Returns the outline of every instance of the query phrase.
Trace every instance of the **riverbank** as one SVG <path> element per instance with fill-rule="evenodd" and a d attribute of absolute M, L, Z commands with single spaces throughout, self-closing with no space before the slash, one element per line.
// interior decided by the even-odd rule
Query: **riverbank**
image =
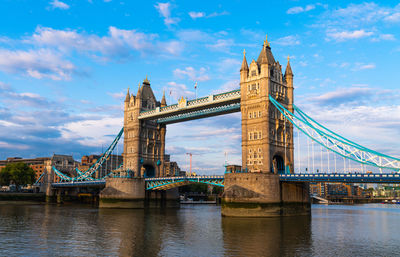
<path fill-rule="evenodd" d="M 0 201 L 27 201 L 44 202 L 46 201 L 46 197 L 44 193 L 29 193 L 9 192 L 1 192 L 0 195 Z"/>

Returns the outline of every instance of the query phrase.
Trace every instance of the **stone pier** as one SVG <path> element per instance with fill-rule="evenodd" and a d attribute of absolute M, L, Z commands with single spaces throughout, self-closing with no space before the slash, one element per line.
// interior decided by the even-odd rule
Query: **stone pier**
<path fill-rule="evenodd" d="M 230 173 L 225 175 L 225 189 L 222 200 L 222 216 L 237 217 L 273 217 L 282 216 L 305 215 L 310 215 L 310 204 L 308 184 L 301 182 L 281 182 L 278 175 L 271 173 Z"/>
<path fill-rule="evenodd" d="M 145 182 L 144 178 L 106 178 L 106 187 L 100 192 L 99 199 L 99 208 L 145 208 Z"/>

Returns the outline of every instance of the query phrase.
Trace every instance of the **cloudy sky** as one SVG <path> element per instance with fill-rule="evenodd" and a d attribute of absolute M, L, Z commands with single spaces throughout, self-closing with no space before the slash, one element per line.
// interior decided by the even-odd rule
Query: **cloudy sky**
<path fill-rule="evenodd" d="M 286 56 L 290 55 L 295 84 L 295 103 L 317 120 L 348 138 L 370 148 L 400 157 L 400 79 L 398 70 L 400 57 L 400 6 L 393 1 L 363 2 L 332 1 L 327 3 L 304 1 L 204 1 L 197 5 L 190 1 L 153 2 L 149 1 L 83 0 L 0 0 L 0 117 L 0 160 L 11 156 L 32 157 L 48 156 L 54 153 L 72 154 L 76 160 L 85 154 L 99 153 L 110 143 L 123 124 L 123 100 L 128 86 L 134 93 L 147 74 L 157 98 L 161 99 L 163 88 L 167 93 L 167 103 L 175 102 L 179 96 L 194 98 L 194 83 L 198 81 L 198 96 L 239 88 L 239 72 L 244 48 L 249 62 L 257 57 L 267 33 L 275 58 L 286 66 Z M 188 167 L 187 151 L 193 153 L 193 166 L 200 174 L 222 173 L 226 151 L 228 162 L 240 164 L 240 113 L 172 125 L 167 128 L 167 152 L 184 168 Z M 303 166 L 308 161 L 301 156 Z"/>

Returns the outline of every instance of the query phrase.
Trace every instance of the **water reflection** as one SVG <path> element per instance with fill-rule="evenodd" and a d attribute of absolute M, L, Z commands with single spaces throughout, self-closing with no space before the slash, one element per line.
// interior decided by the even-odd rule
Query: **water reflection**
<path fill-rule="evenodd" d="M 300 252 L 303 255 L 309 255 L 309 251 L 311 244 L 311 218 L 307 216 L 301 216 L 297 217 L 267 218 L 251 218 L 247 219 L 241 218 L 222 218 L 222 227 L 224 242 L 224 247 L 228 256 L 298 256 Z"/>
<path fill-rule="evenodd" d="M 0 252 L 2 256 L 13 256 L 17 255 L 28 256 L 139 256 L 325 256 L 398 255 L 400 240 L 396 235 L 400 228 L 400 206 L 394 207 L 377 205 L 359 206 L 314 206 L 312 216 L 273 218 L 221 218 L 219 206 L 184 206 L 180 209 L 146 210 L 101 209 L 80 205 L 26 205 L 0 202 Z"/>

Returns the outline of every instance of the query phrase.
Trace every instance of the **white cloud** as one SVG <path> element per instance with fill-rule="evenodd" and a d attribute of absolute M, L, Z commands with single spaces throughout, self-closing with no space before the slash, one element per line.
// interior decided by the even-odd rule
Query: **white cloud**
<path fill-rule="evenodd" d="M 366 103 L 361 105 L 356 105 L 350 100 L 347 105 L 333 104 L 327 105 L 323 102 L 318 105 L 308 105 L 302 107 L 303 111 L 311 115 L 311 117 L 320 123 L 339 134 L 368 148 L 390 155 L 399 157 L 398 150 L 400 146 L 398 141 L 392 139 L 400 138 L 400 105 L 380 106 L 371 106 L 371 101 L 366 101 Z M 354 96 L 361 94 L 365 97 L 369 94 L 374 95 L 373 90 L 369 91 L 361 89 L 348 91 L 343 90 L 343 96 L 351 100 L 350 95 L 348 98 L 347 94 L 350 93 Z"/>
<path fill-rule="evenodd" d="M 9 149 L 13 149 L 24 150 L 29 149 L 29 146 L 27 145 L 16 144 L 12 144 L 7 142 L 4 142 L 0 141 L 0 149 L 3 148 Z"/>
<path fill-rule="evenodd" d="M 165 53 L 172 55 L 178 55 L 182 52 L 184 48 L 184 44 L 182 42 L 174 40 L 171 41 L 158 43 L 158 49 L 162 49 L 163 51 L 159 53 L 163 55 Z"/>
<path fill-rule="evenodd" d="M 279 38 L 276 40 L 272 42 L 275 43 L 275 44 L 285 46 L 298 45 L 300 44 L 300 40 L 299 40 L 297 35 L 289 35 L 291 36 L 287 36 Z"/>
<path fill-rule="evenodd" d="M 64 51 L 75 50 L 85 52 L 99 52 L 105 55 L 122 55 L 127 54 L 128 48 L 141 51 L 151 50 L 152 46 L 148 40 L 153 40 L 158 36 L 154 34 L 147 34 L 133 30 L 123 30 L 110 26 L 108 36 L 100 37 L 96 35 L 92 34 L 79 33 L 73 30 L 60 30 L 44 27 L 37 27 L 35 32 L 29 40 L 25 42 L 30 42 L 38 45 L 55 47 Z"/>
<path fill-rule="evenodd" d="M 356 63 L 353 69 L 354 70 L 356 71 L 361 70 L 372 69 L 376 68 L 376 65 L 373 63 L 366 64 L 364 63 Z"/>
<path fill-rule="evenodd" d="M 395 36 L 392 34 L 381 34 L 379 37 L 379 39 L 384 40 L 391 41 L 395 40 Z"/>
<path fill-rule="evenodd" d="M 124 98 L 126 94 L 127 93 L 122 92 L 118 92 L 110 93 L 112 92 L 107 92 L 108 96 L 109 95 L 116 100 L 121 100 L 121 102 Z"/>
<path fill-rule="evenodd" d="M 226 11 L 220 12 L 214 12 L 208 15 L 207 16 L 205 12 L 196 12 L 192 11 L 188 13 L 189 15 L 192 19 L 203 18 L 210 18 L 220 16 L 227 15 L 230 14 Z"/>
<path fill-rule="evenodd" d="M 74 30 L 60 30 L 44 27 L 37 27 L 34 34 L 29 38 L 25 40 L 25 43 L 30 43 L 36 45 L 56 48 L 64 52 L 75 51 L 86 53 L 90 53 L 92 57 L 99 58 L 106 61 L 110 58 L 122 59 L 130 56 L 132 50 L 138 51 L 142 53 L 166 55 L 164 54 L 179 55 L 185 46 L 181 42 L 174 40 L 163 42 L 157 42 L 158 34 L 148 34 L 134 30 L 125 30 L 110 26 L 108 31 L 108 35 L 101 37 L 97 35 L 93 34 L 80 33 Z"/>
<path fill-rule="evenodd" d="M 394 22 L 399 22 L 400 20 L 400 12 L 397 12 L 389 16 L 385 17 L 384 21 L 385 19 L 385 21 Z"/>
<path fill-rule="evenodd" d="M 178 20 L 180 19 L 171 17 L 171 5 L 168 1 L 167 3 L 158 3 L 154 6 L 160 14 L 164 19 L 164 23 L 168 26 L 172 24 L 176 24 L 180 21 Z"/>
<path fill-rule="evenodd" d="M 186 67 L 184 70 L 180 69 L 175 69 L 173 72 L 174 76 L 178 77 L 179 78 L 183 78 L 187 77 L 189 79 L 193 81 L 206 81 L 210 79 L 208 75 L 206 73 L 206 69 L 203 67 L 202 67 L 197 71 L 192 67 L 188 66 L 190 67 Z"/>
<path fill-rule="evenodd" d="M 50 2 L 50 6 L 51 5 L 53 9 L 61 9 L 65 10 L 70 8 L 71 7 L 67 4 L 58 0 L 54 0 Z"/>
<path fill-rule="evenodd" d="M 60 127 L 59 128 L 61 132 L 61 139 L 69 141 L 75 140 L 82 145 L 90 147 L 90 146 L 99 147 L 103 146 L 107 147 L 117 134 L 122 127 L 122 123 L 123 117 L 110 117 L 106 116 L 99 119 L 88 119 L 80 121 L 76 121 L 68 123 Z"/>
<path fill-rule="evenodd" d="M 175 82 L 168 82 L 167 85 L 169 85 L 165 88 L 164 89 L 170 98 L 172 98 L 171 101 L 178 101 L 180 97 L 189 98 L 193 98 L 195 95 L 194 88 L 191 90 L 189 90 L 185 84 L 179 84 Z"/>
<path fill-rule="evenodd" d="M 360 100 L 358 99 L 365 96 L 369 96 L 373 93 L 372 89 L 365 87 L 354 87 L 350 88 L 340 88 L 335 91 L 328 92 L 315 97 L 313 97 L 309 100 L 314 101 L 315 101 L 323 105 L 337 105 L 342 103 L 355 102 Z"/>
<path fill-rule="evenodd" d="M 233 39 L 218 39 L 215 43 L 211 44 L 207 44 L 206 46 L 212 50 L 224 52 L 229 52 L 231 45 L 232 47 L 234 43 Z"/>
<path fill-rule="evenodd" d="M 372 36 L 374 33 L 370 31 L 366 31 L 362 29 L 361 30 L 347 31 L 339 31 L 341 32 L 335 31 L 328 31 L 327 34 L 327 40 L 333 39 L 334 40 L 338 42 L 347 41 L 345 40 L 353 39 L 357 39 Z"/>
<path fill-rule="evenodd" d="M 241 60 L 236 59 L 232 58 L 224 58 L 218 63 L 219 71 L 224 72 L 226 75 L 226 71 L 228 71 L 236 75 L 239 70 L 240 70 L 241 64 Z"/>
<path fill-rule="evenodd" d="M 230 80 L 225 83 L 218 89 L 212 91 L 212 94 L 216 94 L 226 92 L 228 92 L 233 90 L 240 89 L 240 84 L 239 80 Z"/>
<path fill-rule="evenodd" d="M 22 74 L 28 76 L 39 79 L 46 78 L 54 80 L 67 80 L 71 79 L 71 76 L 76 70 L 75 66 L 68 61 L 62 59 L 60 55 L 48 49 L 31 50 L 25 51 L 21 50 L 11 51 L 13 50 L 0 49 L 0 70 L 10 73 Z"/>
<path fill-rule="evenodd" d="M 203 12 L 194 12 L 192 11 L 188 13 L 191 18 L 194 19 L 205 17 L 206 14 Z"/>
<path fill-rule="evenodd" d="M 352 3 L 347 6 L 343 8 L 339 8 L 328 11 L 322 14 L 319 19 L 318 23 L 315 25 L 318 27 L 325 27 L 330 29 L 337 28 L 335 29 L 350 28 L 357 28 L 364 27 L 368 25 L 379 25 L 378 22 L 390 22 L 392 23 L 400 21 L 400 6 L 391 7 L 381 6 L 375 3 L 371 2 L 363 2 L 365 3 L 355 4 Z"/>
<path fill-rule="evenodd" d="M 188 42 L 189 41 L 205 42 L 206 41 L 211 39 L 211 36 L 207 33 L 200 30 L 193 30 L 190 29 L 186 30 L 181 30 L 177 32 L 177 35 L 180 40 Z"/>
<path fill-rule="evenodd" d="M 293 7 L 287 10 L 287 14 L 296 14 L 304 12 L 307 12 L 311 10 L 315 9 L 315 5 L 308 5 L 304 7 L 296 6 L 297 7 Z"/>
<path fill-rule="evenodd" d="M 210 18 L 220 16 L 229 15 L 229 12 L 225 11 L 221 11 L 223 12 L 214 12 L 208 15 L 207 14 L 207 18 Z"/>

